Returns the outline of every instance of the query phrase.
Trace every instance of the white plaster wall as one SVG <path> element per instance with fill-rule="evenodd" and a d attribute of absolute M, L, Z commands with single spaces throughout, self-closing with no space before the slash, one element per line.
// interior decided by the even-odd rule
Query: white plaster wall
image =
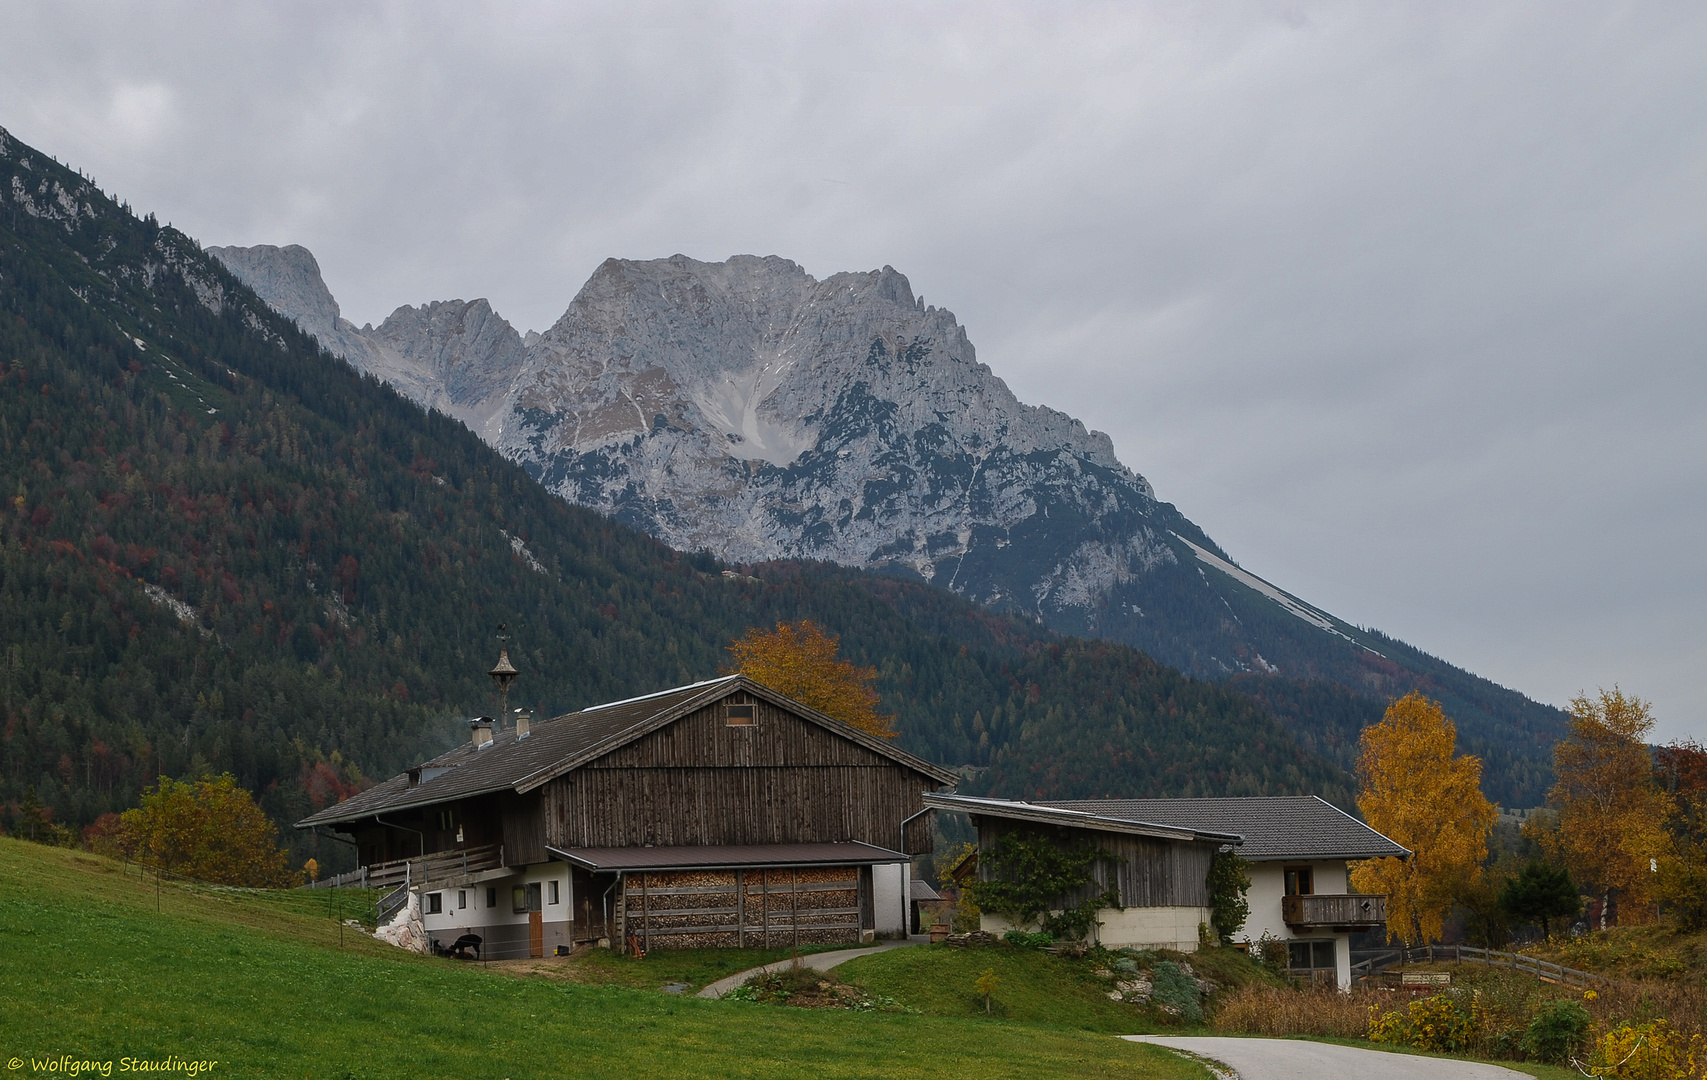
<path fill-rule="evenodd" d="M 1099 912 L 1095 940 L 1110 949 L 1131 946 L 1143 948 L 1168 948 L 1183 952 L 1195 952 L 1199 944 L 1199 925 L 1209 921 L 1210 909 L 1193 907 L 1134 907 L 1123 910 L 1105 909 Z"/>
<path fill-rule="evenodd" d="M 1174 949 L 1183 952 L 1195 952 L 1199 946 L 1198 925 L 1208 921 L 1210 913 L 1207 908 L 1187 907 L 1134 907 L 1123 910 L 1104 909 L 1098 913 L 1098 922 L 1093 934 L 1094 941 L 1110 948 L 1133 947 Z M 980 919 L 980 929 L 999 935 L 1012 929 L 1037 930 L 1038 926 L 1019 927 L 1000 916 L 984 912 Z"/>
<path fill-rule="evenodd" d="M 1243 929 L 1233 935 L 1234 940 L 1256 942 L 1266 933 L 1284 941 L 1334 939 L 1338 986 L 1342 989 L 1350 989 L 1349 934 L 1331 934 L 1324 932 L 1296 933 L 1284 923 L 1282 911 L 1285 866 L 1308 865 L 1312 867 L 1313 888 L 1314 894 L 1345 894 L 1348 890 L 1348 877 L 1345 861 L 1318 861 L 1305 864 L 1296 862 L 1255 862 L 1250 867 L 1251 887 L 1247 895 L 1251 910 Z"/>
<path fill-rule="evenodd" d="M 910 863 L 877 864 L 872 867 L 874 922 L 875 931 L 878 936 L 905 937 L 907 932 L 907 891 Z"/>
<path fill-rule="evenodd" d="M 510 876 L 465 886 L 439 888 L 430 886 L 419 893 L 424 912 L 428 893 L 439 892 L 444 900 L 442 913 L 422 915 L 427 934 L 448 946 L 461 934 L 471 932 L 496 941 L 493 929 L 503 929 L 507 934 L 517 934 L 525 941 L 529 914 L 513 912 L 512 890 L 516 885 L 541 883 L 544 951 L 549 956 L 557 944 L 571 944 L 571 876 L 565 863 L 548 862 L 529 866 Z M 558 897 L 555 905 L 551 901 L 549 883 L 558 881 Z M 487 889 L 496 889 L 496 905 L 487 906 Z M 467 907 L 458 907 L 459 892 L 466 892 Z"/>

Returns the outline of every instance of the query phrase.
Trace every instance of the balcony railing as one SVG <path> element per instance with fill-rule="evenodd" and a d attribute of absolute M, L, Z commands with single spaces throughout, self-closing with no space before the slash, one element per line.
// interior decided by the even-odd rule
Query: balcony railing
<path fill-rule="evenodd" d="M 338 887 L 389 888 L 408 882 L 414 885 L 430 884 L 435 881 L 499 868 L 504 865 L 502 845 L 483 845 L 437 852 L 414 858 L 368 865 L 336 877 L 322 880 L 310 886 L 315 888 Z"/>
<path fill-rule="evenodd" d="M 1387 896 L 1374 894 L 1321 894 L 1317 895 L 1291 895 L 1283 897 L 1282 906 L 1283 919 L 1288 926 L 1306 928 L 1365 929 L 1385 925 L 1387 918 Z"/>

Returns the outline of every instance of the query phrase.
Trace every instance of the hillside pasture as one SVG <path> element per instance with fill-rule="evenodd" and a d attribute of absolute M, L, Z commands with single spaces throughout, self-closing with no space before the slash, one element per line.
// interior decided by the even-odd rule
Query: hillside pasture
<path fill-rule="evenodd" d="M 310 1078 L 473 1077 L 810 1077 L 1029 1078 L 1115 1077 L 1205 1080 L 1203 1069 L 1160 1050 L 1047 1024 L 954 1017 L 787 1009 L 502 974 L 471 963 L 409 955 L 345 928 L 324 912 L 325 894 L 214 890 L 126 877 L 121 864 L 89 854 L 0 839 L 0 1056 L 21 1061 L 17 1076 L 64 1055 L 75 1061 L 216 1061 L 208 1075 Z"/>

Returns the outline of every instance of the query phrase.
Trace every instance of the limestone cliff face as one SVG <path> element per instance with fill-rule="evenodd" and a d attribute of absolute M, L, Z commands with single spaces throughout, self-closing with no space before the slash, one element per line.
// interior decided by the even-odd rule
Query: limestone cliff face
<path fill-rule="evenodd" d="M 790 260 L 742 256 L 711 264 L 680 256 L 652 261 L 606 260 L 551 329 L 524 342 L 483 300 L 400 308 L 378 328 L 356 328 L 341 318 L 308 253 L 299 247 L 211 250 L 257 292 L 354 364 L 393 383 L 417 402 L 457 415 L 553 491 L 651 532 L 672 545 L 740 562 L 798 557 L 909 571 L 983 602 L 1076 630 L 1097 629 L 1114 593 L 1179 560 L 1175 529 L 1209 543 L 1115 457 L 1110 439 L 1060 412 L 1024 404 L 983 364 L 953 314 L 915 299 L 906 277 L 889 268 L 816 280 Z"/>
<path fill-rule="evenodd" d="M 419 307 L 401 306 L 378 327 L 356 327 L 341 316 L 340 308 L 325 284 L 315 257 L 304 247 L 260 245 L 252 247 L 210 247 L 206 249 L 275 310 L 291 318 L 325 348 L 393 386 L 419 404 L 459 418 L 492 443 L 495 414 L 525 360 L 521 336 L 483 300 L 435 302 Z"/>
<path fill-rule="evenodd" d="M 565 497 L 606 510 L 688 551 L 704 548 L 736 561 L 805 556 L 859 566 L 898 564 L 987 601 L 1010 598 L 1023 608 L 1083 602 L 1102 590 L 1097 582 L 1138 572 L 1173 553 L 1142 528 L 1107 537 L 1055 538 L 1039 547 L 1038 516 L 1055 510 L 1089 522 L 1122 512 L 1141 515 L 1155 503 L 1149 484 L 1116 461 L 1109 439 L 1060 413 L 1023 404 L 982 364 L 953 314 L 916 301 L 905 277 L 890 269 L 815 280 L 786 259 L 739 257 L 711 265 L 680 257 L 646 262 L 610 260 L 599 268 L 560 320 L 533 347 L 499 446 Z M 970 567 L 1018 542 L 1046 561 L 1024 580 L 999 580 Z"/>

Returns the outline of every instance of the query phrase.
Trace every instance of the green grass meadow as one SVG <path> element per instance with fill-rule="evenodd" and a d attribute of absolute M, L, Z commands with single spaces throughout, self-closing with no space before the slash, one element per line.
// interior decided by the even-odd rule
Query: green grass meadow
<path fill-rule="evenodd" d="M 1088 976 L 1085 965 L 1030 949 L 966 949 L 937 945 L 892 950 L 852 960 L 834 970 L 844 981 L 856 983 L 873 993 L 888 996 L 927 1015 L 985 1020 L 984 1001 L 974 988 L 982 971 L 993 969 L 1000 983 L 991 997 L 991 1017 L 1000 1020 L 1110 1034 L 1182 1033 L 1175 1029 L 1163 1029 L 1132 1006 L 1113 1001 L 1106 996 L 1107 984 Z"/>
<path fill-rule="evenodd" d="M 251 893 L 167 884 L 156 893 L 154 882 L 125 876 L 119 864 L 84 853 L 0 839 L 0 1056 L 13 1076 L 50 1075 L 36 1064 L 54 1060 L 113 1062 L 110 1071 L 124 1076 L 123 1061 L 218 1061 L 205 1076 L 322 1078 L 485 1077 L 775 1077 L 1016 1078 L 1133 1077 L 1204 1080 L 1203 1069 L 1163 1051 L 1110 1038 L 1116 1026 L 1098 1021 L 1096 1034 L 1034 1019 L 1044 1015 L 1016 977 L 1008 1015 L 993 1018 L 944 1006 L 916 1015 L 794 1009 L 670 996 L 655 990 L 519 976 L 451 960 L 412 956 L 346 930 L 343 946 L 323 893 Z M 949 1002 L 960 987 L 935 995 L 891 990 L 907 973 L 891 964 L 856 976 L 902 1000 Z M 679 966 L 660 954 L 641 981 L 678 974 Z M 693 958 L 680 973 L 704 977 L 717 965 Z"/>

